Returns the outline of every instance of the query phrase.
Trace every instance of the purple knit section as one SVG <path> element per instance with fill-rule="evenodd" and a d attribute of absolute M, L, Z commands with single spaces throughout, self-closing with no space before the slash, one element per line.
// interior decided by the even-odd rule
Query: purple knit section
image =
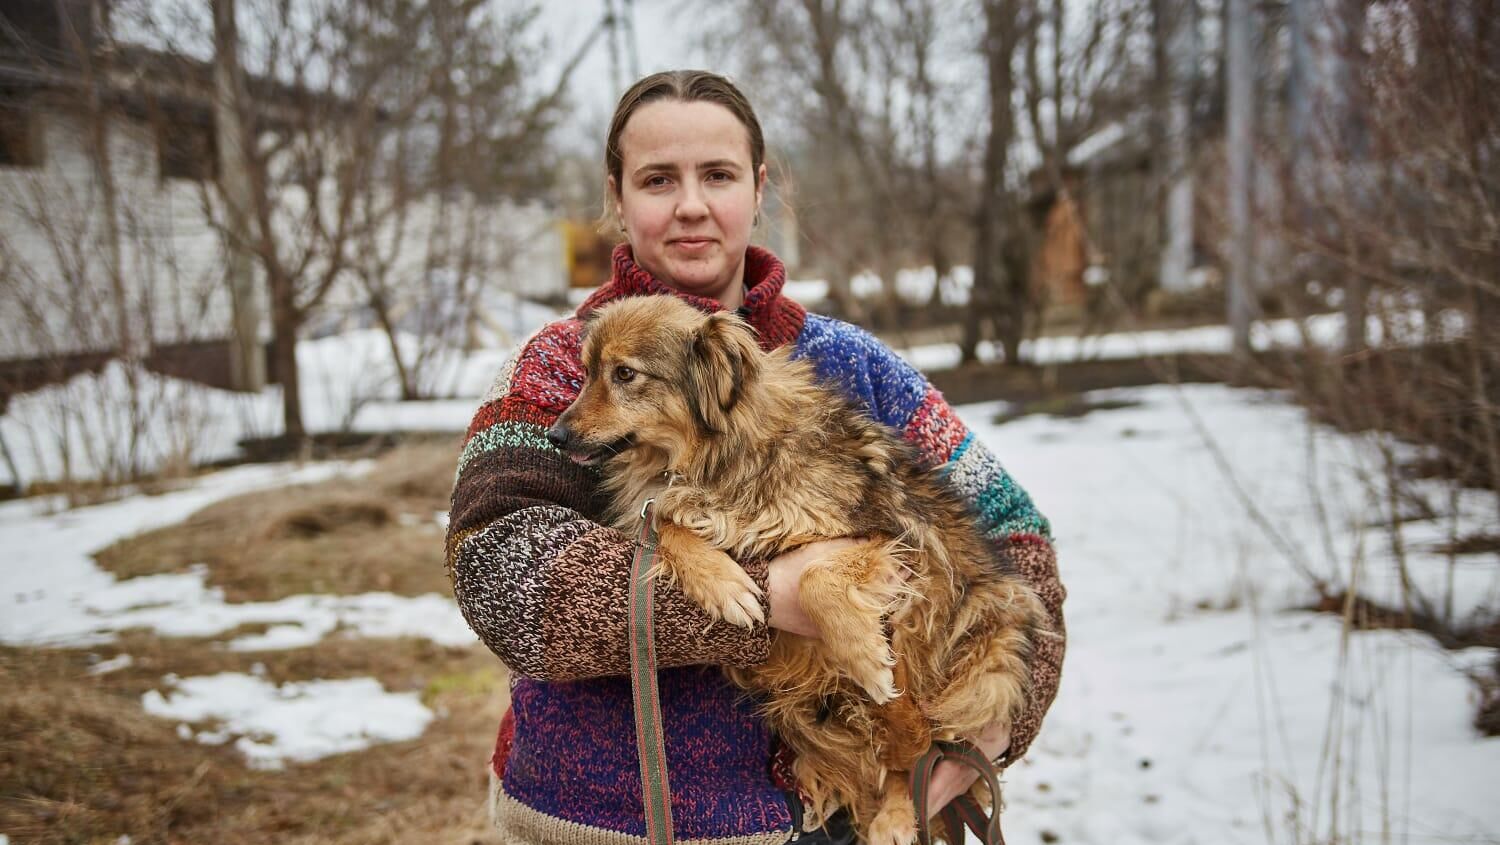
<path fill-rule="evenodd" d="M 526 805 L 557 818 L 642 836 L 646 833 L 633 718 L 631 686 L 628 678 L 599 678 L 580 682 L 547 684 L 519 676 L 511 692 L 516 724 L 515 739 L 503 773 L 506 792 Z M 754 834 L 791 826 L 784 796 L 771 782 L 767 772 L 771 737 L 743 693 L 729 684 L 718 667 L 687 667 L 660 671 L 660 692 L 676 834 L 679 839 L 721 838 Z"/>

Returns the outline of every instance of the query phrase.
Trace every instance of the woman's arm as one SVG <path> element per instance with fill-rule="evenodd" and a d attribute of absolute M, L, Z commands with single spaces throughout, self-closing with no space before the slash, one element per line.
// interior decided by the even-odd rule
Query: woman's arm
<path fill-rule="evenodd" d="M 824 379 L 839 385 L 845 394 L 862 402 L 876 419 L 900 431 L 930 466 L 940 467 L 951 486 L 970 503 L 992 551 L 996 566 L 1025 578 L 1037 592 L 1047 610 L 1051 629 L 1040 633 L 1033 656 L 1030 696 L 1025 711 L 1011 726 L 1008 760 L 1020 758 L 1034 738 L 1057 691 L 1065 642 L 1065 630 L 1062 607 L 1066 593 L 1060 581 L 1048 523 L 1025 492 L 987 448 L 973 436 L 936 389 L 919 372 L 865 330 L 825 318 L 811 318 L 799 347 Z"/>
<path fill-rule="evenodd" d="M 596 521 L 603 508 L 596 471 L 576 465 L 546 441 L 544 433 L 578 393 L 583 376 L 577 362 L 578 322 L 564 321 L 545 328 L 524 345 L 503 371 L 471 422 L 458 464 L 446 544 L 447 561 L 459 607 L 478 637 L 515 672 L 545 681 L 629 674 L 627 600 L 633 539 Z M 655 591 L 658 663 L 663 667 L 699 664 L 755 665 L 768 655 L 770 636 L 764 624 L 749 630 L 712 620 L 678 590 L 658 583 Z M 767 585 L 767 565 L 763 562 L 747 564 L 747 570 L 763 591 Z"/>

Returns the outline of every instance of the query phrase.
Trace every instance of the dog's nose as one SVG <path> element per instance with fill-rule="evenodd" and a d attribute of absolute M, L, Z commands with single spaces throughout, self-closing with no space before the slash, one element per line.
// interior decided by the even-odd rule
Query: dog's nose
<path fill-rule="evenodd" d="M 559 423 L 549 428 L 546 434 L 547 440 L 555 447 L 561 450 L 569 442 L 570 432 L 566 428 Z"/>

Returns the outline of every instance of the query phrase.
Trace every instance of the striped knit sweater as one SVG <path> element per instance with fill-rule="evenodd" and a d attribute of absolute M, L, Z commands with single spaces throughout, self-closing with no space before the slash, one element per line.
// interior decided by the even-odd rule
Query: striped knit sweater
<path fill-rule="evenodd" d="M 626 598 L 632 539 L 599 523 L 604 507 L 596 470 L 578 466 L 548 444 L 543 434 L 581 390 L 580 318 L 609 301 L 635 295 L 674 294 L 709 312 L 718 302 L 677 293 L 636 265 L 627 246 L 615 251 L 613 277 L 579 308 L 578 316 L 552 323 L 528 339 L 504 368 L 472 421 L 459 461 L 446 546 L 457 601 L 473 630 L 513 671 L 511 710 L 503 718 L 493 760 L 493 812 L 509 842 L 640 843 L 645 832 L 628 671 Z M 1036 586 L 1056 628 L 1038 644 L 1030 706 L 1012 730 L 1012 759 L 1025 752 L 1056 692 L 1063 651 L 1062 586 L 1058 578 L 1048 525 L 1029 498 L 920 374 L 866 332 L 843 322 L 812 314 L 782 295 L 784 268 L 771 253 L 754 247 L 747 252 L 744 315 L 768 351 L 786 344 L 880 420 L 906 436 L 968 499 L 993 546 Z M 725 680 L 717 665 L 752 666 L 768 655 L 771 630 L 716 624 L 674 588 L 659 585 L 656 594 L 661 696 L 676 834 L 680 840 L 739 844 L 784 842 L 792 829 L 785 753 L 754 713 L 754 703 Z M 766 563 L 751 561 L 745 567 L 764 589 Z"/>

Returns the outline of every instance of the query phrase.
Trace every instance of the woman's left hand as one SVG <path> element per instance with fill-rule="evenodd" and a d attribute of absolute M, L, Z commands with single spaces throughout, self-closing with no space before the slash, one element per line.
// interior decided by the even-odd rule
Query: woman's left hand
<path fill-rule="evenodd" d="M 943 760 L 935 767 L 928 794 L 927 818 L 932 818 L 953 800 L 968 791 L 978 777 L 978 773 L 967 765 L 952 760 Z M 1010 727 L 1008 722 L 992 724 L 971 740 L 987 759 L 993 760 L 1010 747 Z"/>

